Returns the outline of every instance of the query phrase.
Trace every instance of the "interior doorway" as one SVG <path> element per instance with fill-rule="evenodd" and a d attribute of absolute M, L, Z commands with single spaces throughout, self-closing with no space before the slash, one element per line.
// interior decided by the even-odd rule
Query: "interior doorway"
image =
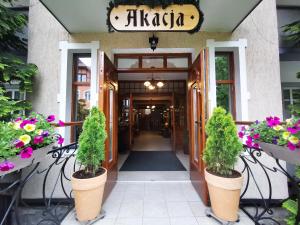
<path fill-rule="evenodd" d="M 140 53 L 138 54 L 118 54 L 114 56 L 115 63 L 118 73 L 119 113 L 119 168 L 120 172 L 133 171 L 182 171 L 186 173 L 185 179 L 188 179 L 189 163 L 189 149 L 186 132 L 187 128 L 187 86 L 188 70 L 191 63 L 191 53 L 157 53 L 147 54 Z"/>

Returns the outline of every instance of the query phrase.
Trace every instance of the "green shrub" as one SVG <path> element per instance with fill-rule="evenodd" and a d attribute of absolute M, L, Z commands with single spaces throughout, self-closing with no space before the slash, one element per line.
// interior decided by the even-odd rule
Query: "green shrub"
<path fill-rule="evenodd" d="M 91 174 L 95 175 L 105 158 L 105 141 L 107 137 L 105 126 L 105 115 L 101 112 L 95 107 L 93 107 L 90 112 L 89 116 L 85 120 L 83 126 L 83 130 L 79 138 L 79 146 L 78 151 L 76 156 L 78 160 L 84 167 L 84 172 L 87 174 Z"/>
<path fill-rule="evenodd" d="M 227 114 L 225 109 L 218 107 L 214 110 L 212 117 L 208 121 L 206 127 L 206 132 L 208 136 L 206 143 L 206 147 L 204 152 L 204 156 L 203 158 L 206 164 L 208 170 L 219 175 L 224 176 L 230 176 L 240 153 L 242 149 L 242 144 L 239 140 L 237 133 L 237 129 L 232 117 L 229 113 Z"/>
<path fill-rule="evenodd" d="M 287 224 L 288 225 L 295 225 L 297 213 L 298 211 L 298 201 L 290 198 L 291 199 L 289 199 L 283 203 L 282 207 L 286 209 L 289 213 L 285 220 Z M 299 165 L 296 169 L 295 173 L 295 177 L 298 179 L 300 179 L 300 168 Z"/>

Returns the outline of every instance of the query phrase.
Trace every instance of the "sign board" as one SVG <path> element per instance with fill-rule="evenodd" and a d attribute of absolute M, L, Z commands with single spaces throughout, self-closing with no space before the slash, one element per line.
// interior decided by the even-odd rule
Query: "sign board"
<path fill-rule="evenodd" d="M 147 5 L 123 5 L 113 6 L 109 9 L 108 14 L 108 25 L 111 31 L 125 32 L 134 31 L 134 32 L 141 31 L 163 31 L 176 32 L 183 31 L 192 33 L 199 30 L 203 21 L 203 15 L 199 8 L 193 4 L 172 4 L 164 8 L 161 6 L 157 6 L 152 8 Z"/>

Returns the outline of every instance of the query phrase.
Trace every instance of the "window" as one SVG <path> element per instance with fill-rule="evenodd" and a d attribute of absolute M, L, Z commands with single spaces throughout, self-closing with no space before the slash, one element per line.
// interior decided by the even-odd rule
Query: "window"
<path fill-rule="evenodd" d="M 85 94 L 85 99 L 86 101 L 90 101 L 90 91 L 86 91 Z"/>
<path fill-rule="evenodd" d="M 285 87 L 287 88 L 283 88 L 283 103 L 284 119 L 286 119 L 291 117 L 291 115 L 289 107 L 291 105 L 300 104 L 300 88 L 298 87 Z"/>
<path fill-rule="evenodd" d="M 235 102 L 235 89 L 234 72 L 233 53 L 229 52 L 225 52 L 223 53 L 216 53 L 216 74 L 217 96 L 217 106 L 220 106 L 224 108 L 233 115 L 234 119 L 236 115 Z"/>
<path fill-rule="evenodd" d="M 90 54 L 74 54 L 73 78 L 72 83 L 73 88 L 72 95 L 72 112 L 71 121 L 83 121 L 89 112 L 90 104 L 90 85 L 91 63 L 91 58 Z M 78 137 L 81 132 L 81 128 L 77 127 L 73 127 L 71 133 L 71 141 L 75 141 Z"/>

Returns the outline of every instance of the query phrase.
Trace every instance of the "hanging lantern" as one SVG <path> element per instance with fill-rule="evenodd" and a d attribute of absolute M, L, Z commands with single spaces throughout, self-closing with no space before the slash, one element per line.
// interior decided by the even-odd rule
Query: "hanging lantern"
<path fill-rule="evenodd" d="M 149 38 L 150 48 L 154 51 L 157 47 L 158 41 L 158 37 L 154 36 L 154 33 L 153 36 Z"/>

